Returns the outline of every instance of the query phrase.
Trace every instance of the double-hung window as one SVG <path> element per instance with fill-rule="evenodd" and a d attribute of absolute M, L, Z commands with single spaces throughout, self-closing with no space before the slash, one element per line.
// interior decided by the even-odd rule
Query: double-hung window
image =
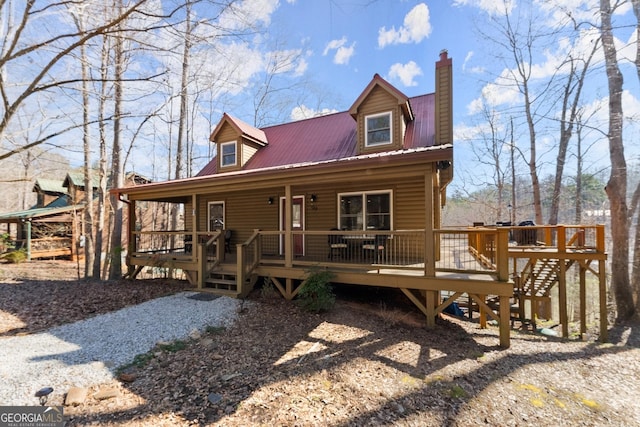
<path fill-rule="evenodd" d="M 237 145 L 235 141 L 231 141 L 233 142 L 220 143 L 221 155 L 221 167 L 231 166 L 235 166 L 237 163 Z"/>
<path fill-rule="evenodd" d="M 370 192 L 339 194 L 340 210 L 339 227 L 344 230 L 390 230 L 392 221 L 392 191 L 385 191 L 383 192 Z"/>
<path fill-rule="evenodd" d="M 392 133 L 391 131 L 392 115 L 391 111 L 379 114 L 369 115 L 365 117 L 365 147 L 373 147 L 381 145 L 392 144 Z"/>

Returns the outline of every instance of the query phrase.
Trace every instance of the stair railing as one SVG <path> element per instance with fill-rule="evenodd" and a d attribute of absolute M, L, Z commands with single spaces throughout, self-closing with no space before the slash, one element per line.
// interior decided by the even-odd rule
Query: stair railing
<path fill-rule="evenodd" d="M 259 263 L 260 257 L 260 230 L 256 229 L 250 238 L 242 244 L 237 244 L 237 278 L 236 276 L 238 294 L 243 295 L 243 288 L 245 283 Z"/>
<path fill-rule="evenodd" d="M 221 251 L 224 251 L 224 242 L 222 232 L 222 230 L 215 230 L 207 240 L 203 242 L 198 242 L 196 249 L 197 258 L 199 262 L 198 267 L 198 286 L 201 290 L 204 287 L 205 281 L 213 269 L 215 269 L 220 262 L 221 258 Z M 216 254 L 212 257 L 208 256 L 213 253 Z"/>

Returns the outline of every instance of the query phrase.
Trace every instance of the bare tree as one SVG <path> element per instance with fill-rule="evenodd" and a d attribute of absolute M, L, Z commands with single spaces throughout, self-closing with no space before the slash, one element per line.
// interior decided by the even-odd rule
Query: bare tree
<path fill-rule="evenodd" d="M 635 316 L 634 300 L 629 275 L 629 227 L 627 197 L 627 167 L 625 158 L 622 132 L 623 128 L 623 110 L 622 105 L 623 77 L 618 65 L 617 54 L 614 41 L 611 16 L 614 10 L 609 0 L 600 0 L 601 34 L 605 60 L 609 95 L 609 129 L 608 134 L 611 171 L 606 191 L 610 203 L 611 217 L 611 233 L 613 241 L 611 261 L 612 283 L 617 311 L 617 321 L 625 321 Z"/>
<path fill-rule="evenodd" d="M 572 137 L 578 114 L 581 101 L 582 92 L 584 85 L 586 76 L 593 58 L 599 47 L 599 41 L 596 40 L 586 58 L 575 57 L 570 52 L 564 64 L 568 69 L 567 78 L 562 83 L 562 96 L 560 126 L 560 135 L 556 160 L 556 169 L 554 177 L 554 185 L 551 200 L 551 204 L 548 224 L 557 224 L 564 170 L 569 143 Z"/>

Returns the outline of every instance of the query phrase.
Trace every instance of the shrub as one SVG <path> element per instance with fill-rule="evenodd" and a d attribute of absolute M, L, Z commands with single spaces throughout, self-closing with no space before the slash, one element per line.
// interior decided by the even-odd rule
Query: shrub
<path fill-rule="evenodd" d="M 331 283 L 334 274 L 326 270 L 312 270 L 298 293 L 298 298 L 300 306 L 306 311 L 315 312 L 327 311 L 332 308 L 335 302 L 335 296 L 332 290 Z"/>
<path fill-rule="evenodd" d="M 25 250 L 21 249 L 13 251 L 7 253 L 2 256 L 3 259 L 7 260 L 7 262 L 17 264 L 23 262 L 27 259 L 27 255 Z"/>

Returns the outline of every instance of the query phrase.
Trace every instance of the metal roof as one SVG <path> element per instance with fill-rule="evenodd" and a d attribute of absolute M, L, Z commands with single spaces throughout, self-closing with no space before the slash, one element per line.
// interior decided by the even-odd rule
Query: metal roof
<path fill-rule="evenodd" d="M 78 205 L 56 206 L 50 207 L 53 203 L 43 208 L 38 208 L 15 212 L 0 214 L 0 222 L 7 222 L 32 219 L 52 216 L 76 210 L 80 210 L 84 209 L 84 205 Z"/>
<path fill-rule="evenodd" d="M 263 128 L 268 144 L 258 150 L 243 168 L 244 171 L 310 163 L 316 163 L 354 157 L 357 153 L 357 123 L 348 111 Z M 423 147 L 432 147 L 435 143 L 435 116 L 434 112 L 435 100 L 434 93 L 410 98 L 409 102 L 416 118 L 408 123 L 405 134 L 404 149 L 413 149 Z M 196 176 L 214 175 L 217 171 L 217 162 L 215 156 Z"/>
<path fill-rule="evenodd" d="M 44 193 L 66 194 L 67 190 L 63 186 L 63 180 L 48 179 L 40 178 L 36 180 L 34 186 L 33 191 L 40 191 Z"/>

